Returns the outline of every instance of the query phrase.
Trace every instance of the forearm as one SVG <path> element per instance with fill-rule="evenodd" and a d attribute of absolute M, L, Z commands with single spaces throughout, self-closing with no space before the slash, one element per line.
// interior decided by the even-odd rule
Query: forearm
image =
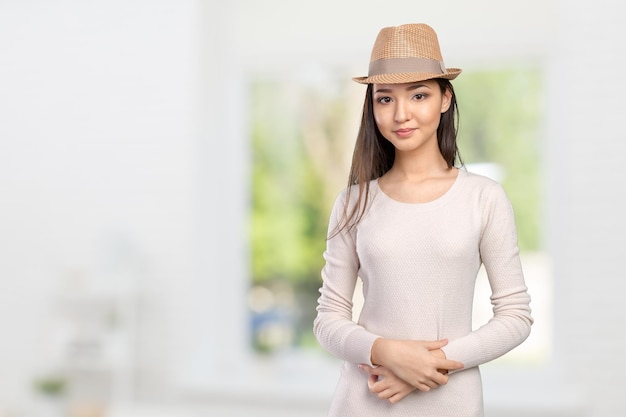
<path fill-rule="evenodd" d="M 384 348 L 380 345 L 386 343 L 386 340 L 382 338 L 378 338 L 374 340 L 371 348 L 370 357 L 371 363 L 375 366 L 383 365 L 386 360 L 380 357 L 384 355 Z"/>
<path fill-rule="evenodd" d="M 478 366 L 491 361 L 507 353 L 522 343 L 529 335 L 532 322 L 529 310 L 528 313 L 515 316 L 503 317 L 495 317 L 483 326 L 465 336 L 450 341 L 442 350 L 448 358 L 460 361 L 464 363 L 466 368 Z"/>
<path fill-rule="evenodd" d="M 321 346 L 335 357 L 353 363 L 360 363 L 373 365 L 370 361 L 373 342 L 380 337 L 372 333 L 348 319 L 339 317 L 335 313 L 325 312 L 318 312 L 318 315 L 314 322 L 314 333 Z"/>

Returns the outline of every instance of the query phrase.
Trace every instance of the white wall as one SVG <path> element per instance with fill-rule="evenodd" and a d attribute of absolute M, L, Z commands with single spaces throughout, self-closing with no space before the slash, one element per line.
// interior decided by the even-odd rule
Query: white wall
<path fill-rule="evenodd" d="M 624 267 L 626 222 L 622 202 L 626 188 L 626 175 L 623 170 L 623 156 L 626 152 L 626 135 L 623 124 L 624 102 L 626 84 L 620 74 L 611 74 L 625 65 L 626 29 L 616 13 L 617 1 L 602 0 L 597 2 L 560 2 L 558 18 L 554 23 L 558 29 L 552 48 L 553 52 L 547 74 L 549 96 L 547 125 L 549 130 L 545 161 L 548 174 L 546 191 L 547 207 L 547 243 L 554 259 L 555 273 L 555 359 L 562 381 L 570 381 L 587 407 L 590 416 L 622 416 L 626 405 L 626 356 L 626 337 L 622 329 L 626 320 L 626 305 L 621 299 L 626 287 L 626 271 Z M 590 69 L 598 63 L 598 71 Z"/>
<path fill-rule="evenodd" d="M 188 1 L 118 1 L 96 2 L 64 1 L 0 2 L 0 200 L 0 328 L 3 332 L 0 347 L 0 411 L 30 396 L 33 377 L 52 368 L 49 350 L 64 331 L 51 325 L 56 319 L 56 294 L 83 294 L 97 288 L 115 287 L 115 280 L 125 279 L 124 286 L 139 288 L 136 303 L 140 316 L 140 335 L 132 347 L 139 368 L 154 381 L 169 380 L 180 359 L 181 324 L 192 272 L 193 213 L 195 195 L 198 40 L 196 3 Z"/>

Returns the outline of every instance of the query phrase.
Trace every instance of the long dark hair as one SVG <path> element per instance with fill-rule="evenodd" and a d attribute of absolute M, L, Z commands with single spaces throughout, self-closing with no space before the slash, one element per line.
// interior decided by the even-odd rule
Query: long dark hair
<path fill-rule="evenodd" d="M 369 181 L 380 177 L 390 170 L 395 160 L 395 148 L 380 132 L 375 122 L 373 108 L 373 84 L 368 84 L 365 96 L 361 121 L 354 149 L 349 177 L 343 216 L 329 238 L 334 236 L 346 228 L 350 229 L 359 223 L 366 211 L 369 194 Z M 440 123 L 437 130 L 437 138 L 440 151 L 449 168 L 454 167 L 457 163 L 463 167 L 456 140 L 458 128 L 458 109 L 455 92 L 449 79 L 436 79 L 443 95 L 448 89 L 451 93 L 451 102 L 447 111 L 441 114 Z M 358 186 L 358 195 L 356 204 L 350 204 L 351 194 Z"/>

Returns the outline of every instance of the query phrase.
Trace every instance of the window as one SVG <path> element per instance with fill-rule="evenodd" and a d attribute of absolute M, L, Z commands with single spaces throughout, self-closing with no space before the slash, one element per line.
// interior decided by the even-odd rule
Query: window
<path fill-rule="evenodd" d="M 315 83 L 298 80 L 255 79 L 250 86 L 251 99 L 253 162 L 251 227 L 252 285 L 249 295 L 252 338 L 256 351 L 268 353 L 293 348 L 318 348 L 311 329 L 317 299 L 329 211 L 336 195 L 346 184 L 352 150 L 360 118 L 364 87 L 355 85 L 348 76 Z M 516 210 L 520 246 L 532 297 L 550 298 L 549 263 L 540 246 L 540 168 L 538 147 L 540 122 L 540 74 L 531 68 L 490 72 L 466 72 L 454 82 L 460 109 L 459 147 L 468 170 L 491 176 L 503 184 Z M 549 344 L 549 312 L 538 310 L 535 314 L 547 315 L 538 334 L 534 330 L 532 339 L 506 357 L 508 361 L 535 360 L 546 356 Z M 475 323 L 483 323 L 491 316 L 487 279 L 481 275 L 477 282 Z M 357 310 L 359 304 L 357 291 L 355 306 Z"/>

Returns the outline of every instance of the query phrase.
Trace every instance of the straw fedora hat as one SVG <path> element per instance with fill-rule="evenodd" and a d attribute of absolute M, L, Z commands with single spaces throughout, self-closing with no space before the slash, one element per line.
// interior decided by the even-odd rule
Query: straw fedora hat
<path fill-rule="evenodd" d="M 383 28 L 378 34 L 371 54 L 368 75 L 363 77 L 356 77 L 352 80 L 362 84 L 376 83 L 381 84 L 394 84 L 421 81 L 438 78 L 451 80 L 457 77 L 463 70 L 456 68 L 446 68 L 443 61 L 436 32 L 429 26 L 425 24 L 407 24 L 398 26 Z"/>

